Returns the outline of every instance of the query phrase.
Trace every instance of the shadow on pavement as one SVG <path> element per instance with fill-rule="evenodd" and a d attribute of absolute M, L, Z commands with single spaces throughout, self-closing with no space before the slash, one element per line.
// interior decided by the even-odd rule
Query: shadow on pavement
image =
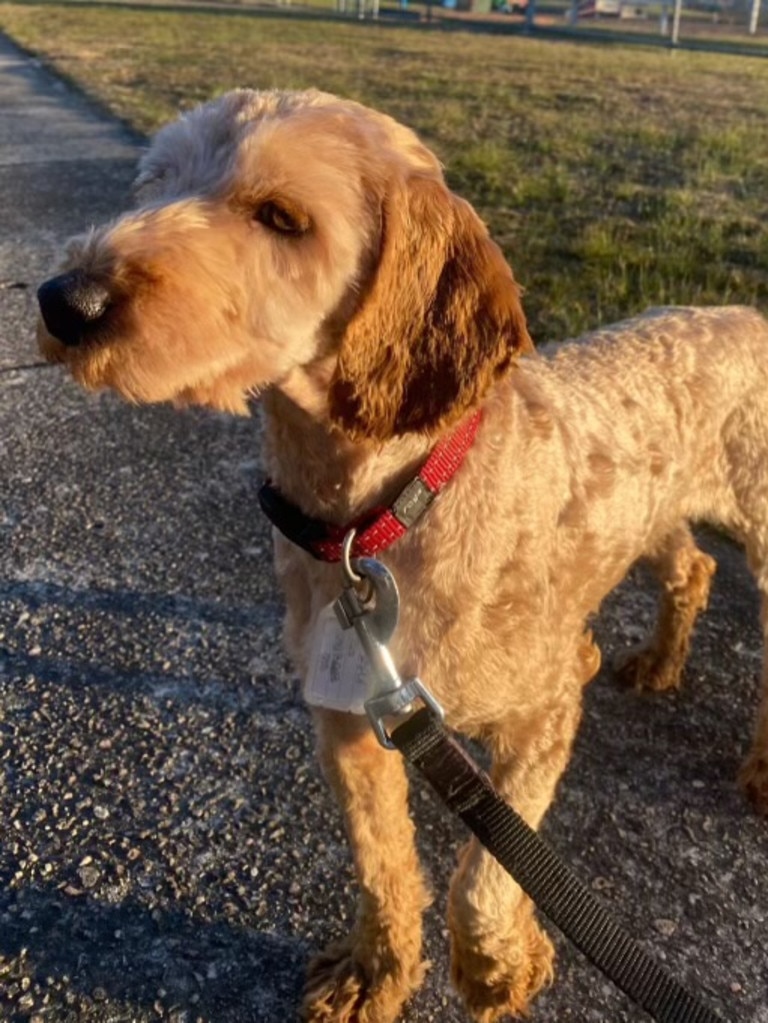
<path fill-rule="evenodd" d="M 16 1000 L 24 988 L 46 987 L 48 978 L 68 979 L 70 1007 L 75 1014 L 101 1002 L 111 1001 L 109 1018 L 131 1020 L 134 1010 L 176 1014 L 178 1020 L 202 1015 L 222 1023 L 274 1023 L 285 1016 L 287 1006 L 298 1004 L 307 950 L 299 939 L 263 930 L 248 930 L 224 920 L 214 923 L 197 920 L 193 913 L 177 909 L 151 909 L 132 898 L 114 908 L 69 885 L 67 889 L 41 886 L 9 891 L 4 885 L 0 897 L 0 957 L 17 959 L 16 976 L 7 977 L 0 999 Z"/>

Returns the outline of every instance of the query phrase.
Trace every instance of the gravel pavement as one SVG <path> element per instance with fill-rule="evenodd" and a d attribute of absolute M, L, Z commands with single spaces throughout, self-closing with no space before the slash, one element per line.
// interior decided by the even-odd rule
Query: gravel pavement
<path fill-rule="evenodd" d="M 279 643 L 280 604 L 271 572 L 268 531 L 257 510 L 260 437 L 258 421 L 162 408 L 131 408 L 109 395 L 85 396 L 55 368 L 34 366 L 34 293 L 63 237 L 122 208 L 140 141 L 0 38 L 0 772 L 0 1020 L 63 1023 L 172 1020 L 178 1023 L 278 1023 L 295 1018 L 306 957 L 351 922 L 354 900 L 350 863 L 338 816 L 314 765 L 309 721 Z M 705 538 L 721 562 L 712 605 L 697 636 L 687 684 L 679 694 L 647 698 L 618 691 L 608 665 L 591 688 L 576 754 L 545 825 L 546 835 L 625 926 L 733 1023 L 768 1023 L 768 825 L 751 814 L 734 782 L 757 697 L 761 645 L 756 596 L 739 551 L 714 536 Z M 417 781 L 412 802 L 437 900 L 428 920 L 429 978 L 402 1018 L 407 1023 L 467 1020 L 447 981 L 446 932 L 442 921 L 448 876 L 463 834 Z M 558 937 L 559 978 L 536 1002 L 530 1023 L 638 1023 L 646 1018 Z M 654 606 L 649 583 L 639 576 L 621 589 L 596 625 L 606 657 L 641 634 Z"/>

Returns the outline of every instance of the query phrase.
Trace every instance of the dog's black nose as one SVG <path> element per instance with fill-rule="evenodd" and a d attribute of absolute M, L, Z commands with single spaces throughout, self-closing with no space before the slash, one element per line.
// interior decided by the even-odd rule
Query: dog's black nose
<path fill-rule="evenodd" d="M 80 269 L 75 269 L 47 281 L 38 288 L 37 296 L 43 321 L 51 335 L 67 346 L 77 346 L 83 341 L 89 328 L 101 319 L 110 303 L 110 294 L 102 284 Z"/>

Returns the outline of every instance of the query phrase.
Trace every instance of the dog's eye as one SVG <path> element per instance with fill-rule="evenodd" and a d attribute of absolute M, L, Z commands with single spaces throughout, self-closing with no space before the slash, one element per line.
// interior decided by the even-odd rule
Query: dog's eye
<path fill-rule="evenodd" d="M 283 206 L 273 201 L 266 201 L 259 206 L 254 215 L 255 220 L 272 230 L 283 235 L 298 236 L 306 233 L 309 227 L 309 218 L 302 212 L 288 210 Z"/>

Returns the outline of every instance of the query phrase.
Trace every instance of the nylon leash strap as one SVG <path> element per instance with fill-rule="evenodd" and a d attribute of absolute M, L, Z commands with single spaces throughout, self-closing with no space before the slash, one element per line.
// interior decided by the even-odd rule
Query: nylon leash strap
<path fill-rule="evenodd" d="M 387 646 L 398 624 L 399 594 L 393 575 L 382 562 L 370 557 L 350 558 L 356 534 L 352 529 L 342 542 L 343 591 L 333 606 L 341 629 L 354 628 L 370 664 L 373 686 L 363 706 L 379 742 L 387 749 L 398 749 L 426 777 L 449 808 L 454 811 L 546 916 L 568 937 L 585 956 L 658 1023 L 724 1023 L 718 1016 L 699 1002 L 615 923 L 594 896 L 498 793 L 487 777 L 442 726 L 443 710 L 417 677 L 403 681 Z M 411 710 L 412 702 L 422 700 L 426 705 L 387 734 L 386 720 Z M 365 583 L 364 596 L 357 588 Z"/>
<path fill-rule="evenodd" d="M 723 1019 L 701 1003 L 615 923 L 596 898 L 510 805 L 499 796 L 489 779 L 442 726 L 429 709 L 420 710 L 391 732 L 391 741 L 429 781 L 448 807 L 455 812 L 547 917 L 600 970 L 659 1023 L 723 1023 Z"/>

